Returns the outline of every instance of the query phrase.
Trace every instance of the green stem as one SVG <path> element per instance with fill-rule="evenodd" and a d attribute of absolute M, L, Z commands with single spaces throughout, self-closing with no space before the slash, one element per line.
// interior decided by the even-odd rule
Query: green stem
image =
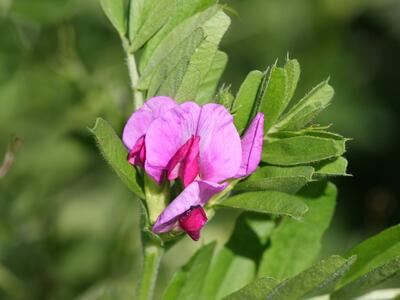
<path fill-rule="evenodd" d="M 169 199 L 169 189 L 170 187 L 168 181 L 164 181 L 164 183 L 160 184 L 156 183 L 149 175 L 145 174 L 144 177 L 144 181 L 145 185 L 144 185 L 146 201 L 147 205 L 150 224 L 154 223 L 158 217 L 166 207 L 168 203 Z"/>
<path fill-rule="evenodd" d="M 144 238 L 143 243 L 144 259 L 142 276 L 138 288 L 138 295 L 137 299 L 142 300 L 151 300 L 153 297 L 155 285 L 157 279 L 158 271 L 162 255 L 163 255 L 164 249 L 160 246 Z"/>
<path fill-rule="evenodd" d="M 141 92 L 138 89 L 139 76 L 136 63 L 135 56 L 127 50 L 127 61 L 132 91 L 133 89 L 133 94 L 135 110 L 139 109 L 143 104 L 143 96 Z"/>

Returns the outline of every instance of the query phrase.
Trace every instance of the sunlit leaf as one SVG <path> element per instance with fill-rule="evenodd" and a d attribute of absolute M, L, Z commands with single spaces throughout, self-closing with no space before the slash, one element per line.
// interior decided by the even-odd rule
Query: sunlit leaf
<path fill-rule="evenodd" d="M 125 5 L 123 4 L 126 2 L 123 0 L 100 0 L 101 5 L 106 15 L 110 21 L 117 30 L 121 36 L 124 36 L 126 32 Z"/>
<path fill-rule="evenodd" d="M 216 102 L 222 105 L 229 111 L 231 111 L 233 103 L 235 98 L 232 94 L 230 90 L 230 86 L 227 86 L 223 85 L 218 91 L 216 97 Z"/>
<path fill-rule="evenodd" d="M 399 256 L 387 262 L 382 265 L 371 270 L 367 273 L 359 277 L 354 280 L 343 286 L 338 290 L 333 293 L 331 297 L 332 300 L 349 300 L 354 298 L 374 289 L 377 285 L 399 274 L 400 274 L 400 256 Z"/>
<path fill-rule="evenodd" d="M 264 94 L 260 104 L 259 110 L 264 113 L 265 117 L 264 131 L 266 134 L 269 130 L 275 123 L 288 104 L 289 100 L 287 94 L 287 83 L 288 79 L 285 69 L 274 66 L 270 69 L 269 77 Z"/>
<path fill-rule="evenodd" d="M 351 250 L 345 255 L 348 257 L 353 255 L 357 255 L 357 260 L 345 277 L 340 281 L 339 286 L 341 286 L 354 280 L 360 277 L 383 264 L 397 257 L 400 252 L 400 224 L 387 229 L 376 235 L 366 240 Z"/>
<path fill-rule="evenodd" d="M 348 163 L 346 159 L 343 157 L 340 157 L 332 159 L 325 161 L 321 161 L 321 162 L 314 165 L 315 169 L 314 177 L 318 179 L 319 178 L 321 178 L 329 176 L 348 176 L 347 171 L 346 173 Z"/>
<path fill-rule="evenodd" d="M 95 125 L 91 131 L 95 137 L 99 148 L 105 159 L 129 189 L 135 193 L 139 198 L 144 198 L 143 190 L 140 184 L 140 180 L 139 175 L 134 167 L 128 163 L 127 158 L 128 152 L 115 132 L 109 124 L 105 120 L 98 118 Z"/>
<path fill-rule="evenodd" d="M 225 297 L 224 300 L 241 300 L 246 299 L 257 300 L 261 300 L 265 299 L 265 296 L 279 283 L 275 279 L 269 278 L 259 278 L 254 281 L 236 292 Z"/>
<path fill-rule="evenodd" d="M 260 168 L 253 174 L 245 180 L 235 186 L 234 190 L 243 192 L 248 191 L 253 191 L 274 190 L 294 194 L 304 186 L 307 182 L 311 181 L 311 178 L 314 171 L 314 168 L 308 166 L 290 167 L 285 167 L 267 166 Z"/>
<path fill-rule="evenodd" d="M 300 66 L 297 60 L 295 59 L 288 59 L 284 67 L 287 77 L 287 94 L 286 92 L 287 100 L 285 101 L 290 102 L 295 92 L 300 75 Z"/>
<path fill-rule="evenodd" d="M 142 75 L 146 77 L 151 73 L 174 52 L 175 48 L 202 26 L 206 22 L 221 9 L 217 6 L 213 6 L 205 10 L 194 15 L 180 23 L 170 32 L 164 37 L 153 51 L 140 59 L 139 70 Z"/>
<path fill-rule="evenodd" d="M 230 24 L 230 19 L 226 14 L 221 11 L 219 11 L 201 27 L 204 33 L 205 38 L 191 58 L 187 71 L 183 79 L 179 90 L 176 97 L 176 101 L 184 101 L 190 99 L 194 99 L 200 104 L 205 102 L 201 102 L 197 95 L 203 81 L 207 79 L 206 77 L 212 65 L 213 59 L 217 52 L 219 43 Z M 212 99 L 202 99 L 206 102 L 208 102 Z"/>
<path fill-rule="evenodd" d="M 265 251 L 259 267 L 259 276 L 263 276 L 272 277 L 278 280 L 282 280 L 295 275 L 309 267 L 318 257 L 321 246 L 321 238 L 331 222 L 336 202 L 337 191 L 334 185 L 319 182 L 308 185 L 297 196 L 303 200 L 309 209 L 300 222 L 287 218 L 284 219 L 273 232 L 270 241 L 270 245 Z"/>
<path fill-rule="evenodd" d="M 162 27 L 147 43 L 141 56 L 140 60 L 142 66 L 147 64 L 148 60 L 155 50 L 169 33 L 177 28 L 185 29 L 180 26 L 178 27 L 178 25 L 191 17 L 215 4 L 216 0 L 194 0 L 188 1 L 184 1 L 177 1 L 177 3 L 175 11 L 168 20 Z M 136 5 L 137 0 L 131 0 L 132 4 Z M 192 28 L 193 31 L 197 28 Z M 141 2 L 146 0 L 140 0 Z M 187 24 L 191 24 L 189 21 Z"/>
<path fill-rule="evenodd" d="M 266 295 L 265 300 L 296 300 L 304 298 L 306 296 L 310 296 L 326 290 L 333 286 L 336 281 L 348 271 L 348 269 L 355 259 L 351 258 L 347 260 L 339 256 L 332 256 L 319 262 L 296 276 L 282 282 L 274 288 Z"/>
<path fill-rule="evenodd" d="M 233 104 L 233 108 L 232 108 L 234 115 L 234 123 L 239 133 L 242 133 L 248 124 L 253 111 L 254 104 L 262 78 L 263 78 L 263 73 L 256 70 L 249 73 L 240 87 Z"/>
<path fill-rule="evenodd" d="M 299 136 L 295 137 L 292 137 L 265 142 L 262 158 L 262 160 L 268 163 L 278 165 L 292 165 L 305 164 L 340 156 L 345 152 L 345 140 L 336 140 L 311 136 Z"/>
<path fill-rule="evenodd" d="M 229 240 L 226 244 L 215 257 L 206 279 L 202 295 L 202 299 L 207 300 L 219 299 L 231 293 L 240 289 L 251 282 L 255 278 L 257 265 L 267 236 L 273 227 L 273 222 L 269 220 L 263 215 L 245 212 L 241 214 L 235 223 L 235 227 Z M 263 222 L 268 226 L 258 226 L 257 222 Z"/>
<path fill-rule="evenodd" d="M 204 103 L 208 101 L 211 101 L 215 93 L 216 88 L 228 61 L 228 57 L 227 54 L 221 51 L 217 51 L 213 59 L 212 64 L 199 89 L 197 96 L 197 98 L 200 103 Z"/>
<path fill-rule="evenodd" d="M 289 110 L 275 126 L 276 129 L 281 130 L 297 130 L 302 128 L 308 124 L 324 109 L 329 105 L 332 99 L 334 94 L 334 90 L 328 83 L 328 81 L 324 81 L 316 87 L 295 105 Z"/>
<path fill-rule="evenodd" d="M 132 33 L 130 33 L 130 37 L 132 41 L 133 52 L 138 49 L 144 45 L 161 27 L 171 16 L 171 14 L 175 11 L 176 7 L 176 0 L 146 0 L 143 5 L 146 6 L 145 14 L 142 10 L 141 13 L 145 15 L 143 15 L 139 16 L 141 23 L 139 28 L 136 28 L 134 18 L 138 16 L 135 13 L 135 7 L 131 8 L 131 13 L 132 23 Z M 135 6 L 135 1 L 135 0 L 131 0 Z"/>
<path fill-rule="evenodd" d="M 177 271 L 171 280 L 166 290 L 162 299 L 165 300 L 184 300 L 190 299 L 197 300 L 202 290 L 205 279 L 208 272 L 215 246 L 215 243 L 210 243 L 200 248 L 194 255 L 187 264 Z"/>
<path fill-rule="evenodd" d="M 274 215 L 284 215 L 299 219 L 307 212 L 308 208 L 304 202 L 295 196 L 277 191 L 263 191 L 261 192 L 248 192 L 233 196 L 222 202 L 219 205 L 223 207 L 245 210 Z"/>
<path fill-rule="evenodd" d="M 203 39 L 203 33 L 200 28 L 195 31 L 186 39 L 174 49 L 174 53 L 164 61 L 148 76 L 142 76 L 139 85 L 140 88 L 148 89 L 147 98 L 157 95 L 161 95 L 173 97 L 176 95 L 187 69 L 191 57 Z"/>

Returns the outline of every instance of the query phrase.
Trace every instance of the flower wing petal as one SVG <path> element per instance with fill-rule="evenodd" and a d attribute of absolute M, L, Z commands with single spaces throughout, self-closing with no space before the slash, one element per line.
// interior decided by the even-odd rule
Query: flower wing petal
<path fill-rule="evenodd" d="M 234 177 L 238 178 L 249 175 L 255 171 L 261 159 L 263 145 L 264 127 L 264 113 L 258 113 L 254 118 L 245 133 L 243 137 L 241 142 L 242 146 L 242 161 L 238 172 Z"/>
<path fill-rule="evenodd" d="M 124 128 L 122 136 L 123 141 L 126 147 L 130 150 L 134 148 L 138 139 L 145 135 L 148 129 L 154 120 L 164 114 L 170 109 L 177 106 L 176 102 L 172 99 L 168 97 L 163 96 L 154 97 L 147 100 L 143 106 L 132 114 L 128 120 Z"/>
<path fill-rule="evenodd" d="M 233 123 L 233 117 L 222 105 L 209 103 L 203 106 L 198 124 L 197 133 L 200 137 L 200 175 L 202 179 L 210 181 L 219 182 L 231 178 L 237 173 L 240 166 L 242 153 L 240 137 L 238 132 Z"/>
<path fill-rule="evenodd" d="M 187 102 L 171 109 L 161 117 L 155 120 L 151 125 L 146 135 L 146 162 L 145 166 L 146 172 L 154 178 L 157 182 L 161 182 L 160 172 L 167 169 L 169 163 L 176 153 L 192 136 L 196 129 L 201 108 L 195 102 Z"/>

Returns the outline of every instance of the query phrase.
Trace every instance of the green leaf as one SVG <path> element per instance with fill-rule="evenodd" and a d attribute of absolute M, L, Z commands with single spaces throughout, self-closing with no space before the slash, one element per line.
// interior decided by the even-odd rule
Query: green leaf
<path fill-rule="evenodd" d="M 190 1 L 180 1 L 176 7 L 176 12 L 172 15 L 161 29 L 149 40 L 144 49 L 143 53 L 141 57 L 141 64 L 147 65 L 148 60 L 155 50 L 169 33 L 174 30 L 178 25 L 192 16 L 202 11 L 215 4 L 216 0 L 192 0 Z M 191 28 L 193 32 L 197 28 Z M 134 4 L 137 2 L 132 0 Z"/>
<path fill-rule="evenodd" d="M 110 21 L 117 30 L 121 36 L 124 36 L 126 32 L 126 26 L 124 0 L 100 0 L 100 3 L 103 10 Z"/>
<path fill-rule="evenodd" d="M 198 13 L 180 23 L 170 32 L 166 35 L 154 50 L 150 53 L 146 55 L 141 57 L 139 66 L 139 70 L 141 74 L 145 77 L 152 73 L 154 70 L 156 68 L 175 52 L 175 48 L 191 35 L 193 35 L 193 32 L 200 29 L 202 25 L 206 22 L 220 10 L 219 6 L 213 6 L 203 11 Z"/>
<path fill-rule="evenodd" d="M 283 167 L 267 166 L 258 169 L 257 171 L 245 180 L 235 186 L 234 190 L 240 192 L 253 191 L 274 190 L 294 194 L 304 186 L 307 182 L 311 181 L 311 179 L 314 169 L 308 166 L 292 167 Z"/>
<path fill-rule="evenodd" d="M 340 156 L 345 152 L 345 140 L 336 140 L 311 136 L 298 136 L 270 141 L 266 141 L 262 156 L 263 161 L 271 164 L 280 165 L 292 165 L 305 164 Z"/>
<path fill-rule="evenodd" d="M 309 208 L 308 212 L 304 216 L 301 222 L 296 221 L 289 218 L 285 218 L 271 235 L 270 245 L 265 251 L 259 267 L 259 276 L 263 276 L 272 277 L 278 280 L 282 280 L 295 275 L 309 267 L 318 257 L 321 246 L 321 238 L 328 227 L 331 221 L 335 207 L 337 191 L 335 187 L 332 183 L 316 182 L 305 187 L 298 195 Z"/>
<path fill-rule="evenodd" d="M 314 172 L 314 168 L 310 166 L 291 166 L 287 167 L 275 166 L 271 166 L 267 166 L 261 167 L 257 169 L 255 173 L 250 176 L 249 178 L 260 179 L 268 177 L 294 177 L 298 176 L 305 177 L 309 180 L 311 180 L 311 176 Z"/>
<path fill-rule="evenodd" d="M 206 281 L 203 290 L 202 299 L 206 300 L 219 299 L 243 287 L 252 281 L 255 277 L 256 273 L 257 263 L 260 257 L 266 238 L 274 223 L 266 218 L 262 215 L 251 213 L 242 213 L 239 217 L 235 224 L 233 232 L 228 242 L 219 252 L 213 261 L 212 265 L 207 275 Z M 259 226 L 256 222 L 262 222 L 269 224 L 266 226 Z"/>
<path fill-rule="evenodd" d="M 228 86 L 222 85 L 219 89 L 216 95 L 216 103 L 223 105 L 229 112 L 230 110 L 231 112 L 234 99 L 234 97 L 230 91 L 230 88 L 232 87 Z"/>
<path fill-rule="evenodd" d="M 271 278 L 259 278 L 254 281 L 236 292 L 225 297 L 224 300 L 241 300 L 245 299 L 252 300 L 261 300 L 265 299 L 265 295 L 269 293 L 278 283 L 277 281 Z"/>
<path fill-rule="evenodd" d="M 196 50 L 191 59 L 186 73 L 176 96 L 176 100 L 181 102 L 190 99 L 196 99 L 196 102 L 200 102 L 197 94 L 202 83 L 206 78 L 208 71 L 210 70 L 213 59 L 217 52 L 219 43 L 230 24 L 230 19 L 226 14 L 219 10 L 215 15 L 202 25 L 202 29 L 204 33 L 205 39 Z M 209 101 L 212 99 L 205 99 L 204 100 Z"/>
<path fill-rule="evenodd" d="M 199 249 L 186 265 L 185 265 L 177 272 L 175 274 L 171 280 L 166 290 L 162 299 L 165 300 L 188 300 L 190 299 L 197 300 L 202 290 L 206 275 L 207 275 L 216 243 L 214 242 L 204 246 Z"/>
<path fill-rule="evenodd" d="M 253 111 L 253 108 L 260 84 L 263 77 L 263 73 L 259 71 L 255 70 L 250 72 L 240 87 L 233 104 L 234 119 L 234 123 L 239 133 L 242 133 L 248 124 Z"/>
<path fill-rule="evenodd" d="M 329 176 L 348 176 L 350 175 L 346 173 L 348 163 L 347 160 L 343 157 L 339 157 L 325 161 L 322 161 L 314 165 L 315 169 L 315 173 L 314 173 L 313 177 L 317 179 L 322 178 Z"/>
<path fill-rule="evenodd" d="M 149 12 L 150 8 L 151 1 L 145 0 L 129 0 L 128 11 L 129 15 L 128 24 L 128 37 L 131 42 L 137 34 L 140 27 L 143 23 L 143 21 L 146 17 Z"/>
<path fill-rule="evenodd" d="M 171 14 L 175 11 L 176 7 L 176 0 L 148 0 L 143 2 L 146 8 L 145 10 L 146 14 L 139 19 L 142 21 L 138 29 L 134 20 L 130 21 L 132 25 L 132 29 L 130 29 L 130 36 L 132 43 L 132 50 L 135 51 L 140 48 L 162 27 L 171 16 Z M 135 8 L 131 8 L 130 12 L 131 14 L 130 18 L 134 19 L 137 15 L 135 13 Z M 130 0 L 134 2 L 134 0 Z"/>
<path fill-rule="evenodd" d="M 128 152 L 115 132 L 109 124 L 105 120 L 98 118 L 93 129 L 90 129 L 93 134 L 94 135 L 102 155 L 129 189 L 139 197 L 144 199 L 144 194 L 140 183 L 140 179 L 139 175 L 134 167 L 128 163 L 127 158 Z"/>
<path fill-rule="evenodd" d="M 266 134 L 269 130 L 275 123 L 288 104 L 287 89 L 287 83 L 288 79 L 285 69 L 273 66 L 270 71 L 266 89 L 260 104 L 259 110 L 264 113 L 265 117 L 264 131 Z"/>
<path fill-rule="evenodd" d="M 397 257 L 378 267 L 373 269 L 367 273 L 345 285 L 331 295 L 331 300 L 349 300 L 354 298 L 374 289 L 374 287 L 390 278 L 400 274 L 400 256 Z"/>
<path fill-rule="evenodd" d="M 265 191 L 261 192 L 249 192 L 233 196 L 217 205 L 224 207 L 257 212 L 275 215 L 284 215 L 299 219 L 306 213 L 308 209 L 304 202 L 295 196 L 275 191 Z"/>
<path fill-rule="evenodd" d="M 176 66 L 172 69 L 170 73 L 167 72 L 168 67 L 162 68 L 155 78 L 157 78 L 154 85 L 153 82 L 149 88 L 147 95 L 148 98 L 158 95 L 170 96 L 171 98 L 175 98 L 188 67 L 189 63 L 189 57 L 185 57 L 179 61 Z M 157 88 L 160 83 L 162 85 Z"/>
<path fill-rule="evenodd" d="M 236 255 L 231 249 L 224 247 L 220 251 L 216 257 L 215 262 L 212 266 L 208 275 L 206 281 L 203 291 L 203 300 L 218 299 L 244 286 L 254 279 L 256 272 L 256 262 L 251 258 L 240 255 Z"/>
<path fill-rule="evenodd" d="M 275 130 L 297 130 L 302 128 L 308 124 L 324 109 L 329 105 L 332 99 L 334 94 L 334 90 L 328 83 L 328 81 L 324 81 L 316 87 L 295 105 L 289 110 L 275 126 Z"/>
<path fill-rule="evenodd" d="M 221 51 L 217 51 L 213 59 L 211 66 L 200 87 L 197 97 L 199 103 L 204 103 L 211 100 L 213 97 L 219 81 L 226 66 L 228 61 L 228 57 L 227 54 Z"/>
<path fill-rule="evenodd" d="M 203 39 L 203 31 L 199 28 L 180 44 L 176 48 L 173 54 L 164 61 L 147 77 L 143 75 L 139 83 L 140 88 L 148 89 L 147 98 L 154 97 L 156 94 L 174 97 L 179 87 L 185 73 L 191 57 L 192 55 Z"/>
<path fill-rule="evenodd" d="M 284 281 L 275 287 L 264 299 L 267 300 L 296 300 L 301 299 L 306 296 L 317 294 L 321 291 L 331 287 L 348 269 L 355 259 L 353 258 L 347 260 L 339 256 L 332 256 L 319 262 L 310 268 L 304 271 L 296 276 Z"/>
<path fill-rule="evenodd" d="M 270 140 L 278 139 L 282 139 L 286 138 L 304 136 L 317 137 L 336 140 L 340 141 L 345 140 L 345 141 L 350 140 L 336 133 L 334 133 L 324 130 L 325 129 L 329 128 L 329 126 L 322 126 L 314 125 L 307 128 L 301 130 L 295 131 L 282 131 L 274 133 L 271 133 L 269 137 Z"/>
<path fill-rule="evenodd" d="M 289 103 L 293 96 L 297 87 L 297 84 L 301 73 L 300 66 L 297 60 L 295 59 L 288 59 L 284 67 L 287 77 L 287 94 L 286 92 L 287 100 L 285 100 Z"/>
<path fill-rule="evenodd" d="M 346 254 L 347 257 L 354 255 L 357 255 L 357 260 L 350 270 L 348 274 L 340 281 L 339 285 L 342 286 L 362 276 L 377 267 L 397 257 L 400 253 L 400 225 L 396 225 L 372 237 L 358 245 Z"/>
<path fill-rule="evenodd" d="M 294 194 L 302 188 L 308 181 L 306 177 L 298 176 L 292 177 L 276 177 L 268 178 L 253 180 L 249 179 L 242 182 L 235 186 L 235 191 L 240 192 L 248 192 L 267 191 L 269 190 L 282 192 L 290 194 Z"/>

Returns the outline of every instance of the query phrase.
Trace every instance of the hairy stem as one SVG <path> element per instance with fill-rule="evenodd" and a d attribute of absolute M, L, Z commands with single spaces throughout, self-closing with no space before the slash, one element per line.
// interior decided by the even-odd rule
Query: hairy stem
<path fill-rule="evenodd" d="M 127 55 L 127 61 L 132 91 L 133 91 L 133 95 L 135 110 L 139 109 L 143 104 L 143 97 L 142 93 L 138 90 L 139 75 L 138 72 L 135 58 L 134 54 L 129 52 L 129 51 L 130 50 L 126 51 Z"/>
<path fill-rule="evenodd" d="M 140 282 L 138 288 L 138 295 L 137 299 L 142 300 L 149 300 L 153 299 L 155 284 L 157 279 L 158 271 L 160 263 L 164 250 L 161 246 L 157 245 L 149 240 L 143 239 L 143 247 L 144 255 L 143 270 Z"/>

